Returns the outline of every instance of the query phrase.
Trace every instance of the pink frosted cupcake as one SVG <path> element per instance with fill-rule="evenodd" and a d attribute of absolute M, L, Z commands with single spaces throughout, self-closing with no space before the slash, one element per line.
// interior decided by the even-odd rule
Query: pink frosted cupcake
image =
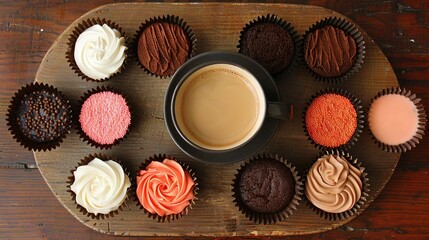
<path fill-rule="evenodd" d="M 113 88 L 103 86 L 102 88 L 98 87 L 86 93 L 82 98 L 81 108 L 79 118 L 79 126 L 78 131 L 81 137 L 91 145 L 94 146 L 107 149 L 119 143 L 120 140 L 124 138 L 128 131 L 131 121 L 131 113 L 129 105 L 123 95 L 117 90 Z"/>
<path fill-rule="evenodd" d="M 189 167 L 179 164 L 175 159 L 165 155 L 155 155 L 141 165 L 136 178 L 136 193 L 138 202 L 150 218 L 157 219 L 162 222 L 177 219 L 183 215 L 187 214 L 188 210 L 194 202 L 198 190 L 196 180 L 192 171 Z"/>

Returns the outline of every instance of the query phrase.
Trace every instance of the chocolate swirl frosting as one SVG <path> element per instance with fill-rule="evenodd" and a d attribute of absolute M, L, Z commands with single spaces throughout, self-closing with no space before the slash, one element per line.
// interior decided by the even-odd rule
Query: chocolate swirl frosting
<path fill-rule="evenodd" d="M 340 156 L 336 155 L 325 155 L 321 157 L 313 164 L 308 173 L 306 183 L 305 193 L 309 201 L 314 205 L 325 212 L 334 213 L 340 213 L 352 209 L 355 204 L 361 197 L 362 188 L 361 171 L 349 163 L 347 160 Z"/>
<path fill-rule="evenodd" d="M 150 25 L 142 32 L 138 42 L 138 57 L 141 64 L 149 71 L 159 76 L 168 76 L 173 74 L 187 59 L 190 51 L 190 43 L 183 29 L 179 25 L 165 22 L 158 22 Z"/>
<path fill-rule="evenodd" d="M 336 77 L 345 74 L 353 65 L 356 59 L 357 53 L 357 49 L 356 44 L 353 38 L 342 30 L 332 26 L 327 26 L 317 30 L 308 34 L 306 41 L 305 52 L 305 59 L 309 67 L 318 74 L 325 77 Z"/>

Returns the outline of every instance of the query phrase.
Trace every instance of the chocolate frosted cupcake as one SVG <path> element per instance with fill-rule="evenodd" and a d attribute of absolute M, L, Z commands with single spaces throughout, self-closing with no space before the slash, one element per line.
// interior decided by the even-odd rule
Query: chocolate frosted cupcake
<path fill-rule="evenodd" d="M 52 86 L 41 83 L 31 83 L 22 88 L 12 97 L 11 104 L 8 109 L 7 120 L 9 128 L 14 138 L 22 145 L 30 150 L 43 151 L 54 149 L 60 145 L 71 127 L 72 122 L 71 107 L 69 102 L 62 93 Z"/>
<path fill-rule="evenodd" d="M 322 90 L 311 98 L 307 106 L 304 111 L 303 118 L 304 129 L 309 140 L 317 147 L 321 149 L 328 148 L 338 148 L 347 149 L 354 145 L 362 132 L 364 118 L 361 103 L 354 95 L 344 90 L 330 88 Z"/>
<path fill-rule="evenodd" d="M 189 210 L 195 202 L 198 189 L 198 184 L 194 172 L 186 165 L 177 161 L 173 158 L 167 155 L 163 155 L 159 154 L 149 158 L 142 163 L 137 172 L 136 181 L 136 201 L 149 217 L 160 222 L 176 220 L 187 214 Z"/>
<path fill-rule="evenodd" d="M 363 38 L 355 25 L 343 19 L 335 17 L 329 17 L 313 25 L 304 35 L 304 57 L 306 66 L 314 77 L 319 80 L 329 83 L 339 83 L 349 78 L 360 69 L 364 59 L 365 49 Z"/>
<path fill-rule="evenodd" d="M 385 89 L 379 93 L 371 101 L 368 114 L 368 122 L 371 134 L 374 140 L 382 150 L 390 152 L 403 152 L 410 150 L 418 144 L 420 139 L 423 137 L 426 127 L 427 117 L 423 105 L 419 102 L 422 101 L 409 91 L 398 87 L 398 88 Z"/>
<path fill-rule="evenodd" d="M 123 94 L 120 91 L 108 86 L 102 86 L 87 92 L 83 95 L 79 104 L 80 105 L 79 124 L 77 129 L 82 139 L 92 146 L 108 149 L 118 144 L 125 136 L 128 133 L 131 122 L 131 113 L 130 106 Z"/>
<path fill-rule="evenodd" d="M 161 17 L 151 18 L 141 25 L 135 36 L 133 47 L 135 48 L 133 52 L 136 54 L 139 65 L 147 72 L 152 75 L 163 78 L 173 75 L 179 67 L 195 54 L 196 42 L 195 35 L 183 19 L 173 15 L 168 15 Z"/>
<path fill-rule="evenodd" d="M 297 64 L 301 50 L 302 41 L 294 29 L 291 24 L 275 15 L 261 16 L 247 24 L 245 26 L 240 33 L 240 37 L 238 46 L 239 52 L 250 57 L 260 64 L 272 75 L 277 75 L 290 69 L 290 66 Z"/>
<path fill-rule="evenodd" d="M 98 19 L 88 19 L 78 24 L 70 36 L 68 44 L 69 47 L 66 56 L 70 66 L 83 80 L 98 82 L 106 81 L 124 70 L 127 56 L 127 48 L 126 44 L 127 38 L 121 28 L 115 23 L 109 20 L 96 18 Z"/>
<path fill-rule="evenodd" d="M 318 158 L 309 169 L 306 174 L 305 183 L 305 194 L 308 200 L 308 204 L 317 214 L 326 219 L 331 220 L 342 220 L 354 215 L 367 199 L 369 190 L 367 175 L 359 162 L 347 153 L 336 150 L 329 150 L 321 153 Z"/>
<path fill-rule="evenodd" d="M 120 212 L 126 204 L 129 195 L 131 184 L 129 174 L 125 168 L 115 159 L 102 154 L 93 154 L 83 158 L 75 169 L 70 171 L 72 174 L 67 182 L 72 198 L 76 203 L 79 210 L 85 215 L 89 216 L 94 219 L 102 219 L 112 217 Z"/>
<path fill-rule="evenodd" d="M 299 204 L 299 200 L 301 200 L 302 190 L 302 183 L 295 168 L 285 159 L 276 155 L 264 154 L 255 157 L 246 163 L 239 169 L 233 182 L 233 189 L 232 190 L 235 204 L 243 214 L 252 221 L 256 223 L 270 224 L 285 220 L 290 216 Z"/>

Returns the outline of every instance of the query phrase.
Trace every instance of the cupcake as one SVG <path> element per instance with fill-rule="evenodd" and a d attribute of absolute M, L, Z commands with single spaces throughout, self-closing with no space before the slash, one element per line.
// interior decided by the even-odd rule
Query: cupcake
<path fill-rule="evenodd" d="M 54 149 L 60 145 L 71 127 L 72 120 L 71 107 L 69 102 L 62 93 L 52 86 L 41 83 L 31 83 L 22 88 L 12 97 L 11 104 L 8 109 L 7 120 L 9 128 L 13 136 L 18 142 L 29 150 L 44 151 Z"/>
<path fill-rule="evenodd" d="M 329 17 L 313 25 L 304 35 L 304 57 L 306 66 L 314 77 L 319 80 L 330 83 L 339 83 L 349 78 L 358 71 L 362 64 L 365 52 L 365 48 L 363 38 L 355 25 L 343 19 L 335 17 Z"/>
<path fill-rule="evenodd" d="M 139 65 L 148 73 L 162 78 L 173 75 L 178 68 L 195 54 L 196 42 L 195 35 L 183 19 L 173 15 L 167 15 L 167 16 L 152 18 L 141 25 L 135 37 L 134 43 L 135 51 Z"/>
<path fill-rule="evenodd" d="M 72 69 L 83 79 L 90 81 L 100 82 L 108 80 L 120 72 L 125 68 L 125 61 L 127 54 L 126 38 L 120 27 L 115 23 L 105 19 L 101 19 L 88 19 L 79 24 L 78 25 L 70 36 L 68 44 L 69 48 L 66 57 Z"/>
<path fill-rule="evenodd" d="M 306 175 L 305 186 L 305 194 L 307 198 L 309 206 L 321 216 L 329 220 L 342 220 L 353 215 L 364 203 L 368 197 L 369 187 L 368 180 L 364 172 L 364 168 L 354 159 L 347 153 L 340 151 L 327 151 L 322 153 L 309 169 Z"/>
<path fill-rule="evenodd" d="M 239 52 L 253 59 L 265 68 L 271 75 L 276 75 L 288 70 L 291 65 L 296 65 L 300 53 L 301 41 L 291 24 L 275 15 L 268 14 L 267 16 L 261 16 L 247 24 L 245 26 L 240 33 L 240 37 L 238 46 Z"/>
<path fill-rule="evenodd" d="M 422 100 L 418 98 L 408 90 L 399 88 L 392 88 L 390 89 L 386 89 L 379 93 L 372 100 L 369 108 L 368 117 L 368 124 L 374 140 L 384 151 L 395 152 L 403 152 L 410 150 L 418 144 L 420 139 L 423 137 L 425 131 L 427 118 L 423 105 L 419 102 Z"/>
<path fill-rule="evenodd" d="M 98 147 L 102 149 L 105 148 L 107 149 L 118 144 L 120 140 L 124 138 L 128 131 L 131 121 L 131 111 L 128 103 L 124 96 L 117 90 L 108 86 L 103 86 L 91 90 L 84 94 L 81 100 L 81 106 L 80 110 L 78 132 L 83 140 L 88 142 L 92 146 Z"/>
<path fill-rule="evenodd" d="M 159 154 L 151 157 L 142 164 L 137 172 L 136 181 L 136 200 L 140 206 L 151 219 L 156 219 L 160 222 L 175 220 L 187 214 L 196 199 L 198 187 L 194 173 L 188 166 L 178 163 L 175 159 L 168 156 Z"/>
<path fill-rule="evenodd" d="M 360 105 L 361 101 L 356 98 L 350 93 L 344 90 L 334 89 L 325 89 L 313 96 L 304 112 L 304 128 L 308 137 L 317 148 L 350 148 L 356 142 L 362 131 L 364 117 Z"/>
<path fill-rule="evenodd" d="M 128 174 L 124 168 L 116 160 L 101 154 L 88 155 L 78 163 L 78 167 L 70 172 L 73 174 L 69 179 L 69 191 L 72 195 L 73 200 L 76 202 L 78 209 L 85 215 L 98 219 L 112 217 L 120 211 L 128 198 L 128 194 L 131 184 Z"/>
<path fill-rule="evenodd" d="M 285 159 L 276 155 L 264 154 L 255 157 L 243 165 L 235 176 L 232 187 L 233 196 L 235 204 L 244 215 L 255 223 L 271 224 L 284 220 L 290 216 L 299 204 L 298 201 L 301 200 L 302 190 L 302 183 L 295 168 Z"/>

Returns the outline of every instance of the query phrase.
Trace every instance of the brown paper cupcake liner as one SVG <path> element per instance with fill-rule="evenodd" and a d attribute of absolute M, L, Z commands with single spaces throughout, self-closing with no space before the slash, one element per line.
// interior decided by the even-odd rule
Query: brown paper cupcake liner
<path fill-rule="evenodd" d="M 98 220 L 107 218 L 112 217 L 119 214 L 119 212 L 123 210 L 127 205 L 127 201 L 132 191 L 132 184 L 127 190 L 127 195 L 123 203 L 119 206 L 117 210 L 112 211 L 107 214 L 96 214 L 88 212 L 83 206 L 79 205 L 76 201 L 76 194 L 71 190 L 71 186 L 75 180 L 74 173 L 78 167 L 86 165 L 90 162 L 96 158 L 98 158 L 104 161 L 113 160 L 121 165 L 125 173 L 131 181 L 130 174 L 124 165 L 114 157 L 110 157 L 104 154 L 98 153 L 94 153 L 86 156 L 78 162 L 78 166 L 76 166 L 74 170 L 70 170 L 71 176 L 68 177 L 67 184 L 67 190 L 71 195 L 72 199 L 75 203 L 78 210 L 84 215 Z"/>
<path fill-rule="evenodd" d="M 417 130 L 413 138 L 406 142 L 398 145 L 389 145 L 379 141 L 373 134 L 369 127 L 368 129 L 372 139 L 382 150 L 387 152 L 398 153 L 405 152 L 408 150 L 410 150 L 418 144 L 425 134 L 426 127 L 427 121 L 427 116 L 423 105 L 420 98 L 416 98 L 418 97 L 410 91 L 404 88 L 397 87 L 395 88 L 391 88 L 385 89 L 378 93 L 371 101 L 368 110 L 368 114 L 371 106 L 374 101 L 380 97 L 386 95 L 395 94 L 404 96 L 410 99 L 415 105 L 417 109 L 418 117 L 418 125 Z"/>
<path fill-rule="evenodd" d="M 259 24 L 264 23 L 270 23 L 277 24 L 288 32 L 292 38 L 294 43 L 294 55 L 291 61 L 287 67 L 281 71 L 277 73 L 269 73 L 275 77 L 282 77 L 286 73 L 290 72 L 301 62 L 302 58 L 302 41 L 301 37 L 290 23 L 274 14 L 268 14 L 263 16 L 259 16 L 255 19 L 250 22 L 245 24 L 245 25 L 240 32 L 239 42 L 237 46 L 238 52 L 243 54 L 242 46 L 243 38 L 243 34 L 249 29 Z"/>
<path fill-rule="evenodd" d="M 157 77 L 161 79 L 164 79 L 173 75 L 174 74 L 168 75 L 158 75 L 153 73 L 144 66 L 141 63 L 138 57 L 138 46 L 139 38 L 145 29 L 154 23 L 160 22 L 164 22 L 177 25 L 181 27 L 184 31 L 187 37 L 190 44 L 190 49 L 188 57 L 185 62 L 194 56 L 196 52 L 197 41 L 196 37 L 194 33 L 187 23 L 181 18 L 177 16 L 173 15 L 164 15 L 163 17 L 159 16 L 151 18 L 143 23 L 141 25 L 137 31 L 131 44 L 133 57 L 136 61 L 137 65 L 141 67 L 144 71 L 151 76 Z"/>
<path fill-rule="evenodd" d="M 95 19 L 93 18 L 85 20 L 77 25 L 69 36 L 67 46 L 68 44 L 68 49 L 65 56 L 71 68 L 78 76 L 87 81 L 98 82 L 103 82 L 108 80 L 114 77 L 120 73 L 123 72 L 127 64 L 128 58 L 128 37 L 119 25 L 114 22 L 110 20 L 102 19 L 99 18 Z M 106 24 L 111 28 L 115 29 L 120 32 L 121 36 L 125 38 L 125 45 L 127 48 L 124 53 L 125 55 L 125 59 L 122 65 L 117 72 L 113 73 L 110 77 L 96 80 L 86 75 L 80 70 L 75 61 L 74 54 L 75 44 L 80 34 L 90 27 L 91 27 L 97 24 L 101 25 Z"/>
<path fill-rule="evenodd" d="M 330 150 L 325 150 L 319 153 L 318 158 L 322 157 L 324 155 L 338 155 L 343 157 L 351 164 L 355 167 L 360 170 L 361 174 L 362 186 L 361 198 L 357 201 L 351 209 L 340 213 L 332 213 L 326 212 L 313 205 L 307 197 L 305 193 L 304 196 L 307 203 L 306 205 L 311 209 L 318 215 L 323 218 L 331 221 L 344 220 L 352 216 L 357 213 L 360 208 L 364 205 L 367 200 L 369 196 L 370 188 L 369 180 L 366 172 L 364 172 L 365 168 L 363 167 L 361 162 L 359 162 L 357 158 L 353 158 L 349 153 L 342 150 L 336 149 L 328 149 Z M 307 169 L 304 173 L 303 181 L 304 183 L 304 189 L 306 186 L 307 174 L 312 165 L 318 160 L 316 159 Z"/>
<path fill-rule="evenodd" d="M 75 119 L 76 123 L 77 123 L 76 127 L 77 133 L 78 133 L 80 138 L 85 142 L 86 142 L 91 146 L 102 149 L 110 149 L 114 146 L 118 145 L 124 138 L 125 140 L 127 136 L 133 120 L 133 114 L 131 106 L 125 95 L 119 90 L 110 86 L 106 85 L 108 86 L 99 86 L 88 91 L 81 97 L 81 99 L 78 104 L 79 106 L 79 114 L 76 114 Z M 113 142 L 115 143 L 109 144 L 101 144 L 93 140 L 82 130 L 81 125 L 79 120 L 80 116 L 80 112 L 82 108 L 83 103 L 92 95 L 101 92 L 112 92 L 120 95 L 124 98 L 127 105 L 130 111 L 131 117 L 131 122 L 126 133 L 123 138 L 117 139 Z"/>
<path fill-rule="evenodd" d="M 353 94 L 345 90 L 336 88 L 328 88 L 320 91 L 311 97 L 306 106 L 303 112 L 303 122 L 302 120 L 304 130 L 307 137 L 315 147 L 321 150 L 330 149 L 340 149 L 345 151 L 355 145 L 359 138 L 362 132 L 364 121 L 364 116 L 361 103 L 361 100 L 357 99 Z M 313 140 L 309 134 L 307 129 L 305 120 L 307 111 L 312 102 L 318 97 L 325 94 L 336 94 L 340 95 L 349 99 L 353 106 L 357 114 L 357 125 L 356 129 L 354 133 L 349 140 L 349 141 L 344 144 L 337 147 L 333 147 L 333 148 L 321 145 L 317 143 Z"/>
<path fill-rule="evenodd" d="M 350 70 L 344 74 L 340 76 L 334 77 L 325 77 L 320 75 L 315 72 L 310 68 L 305 60 L 305 57 L 303 57 L 306 67 L 313 77 L 320 81 L 330 84 L 336 84 L 341 83 L 352 77 L 356 73 L 358 72 L 362 65 L 364 61 L 363 60 L 365 57 L 365 42 L 361 33 L 355 25 L 344 19 L 336 17 L 326 17 L 326 18 L 317 22 L 310 27 L 305 33 L 303 37 L 303 51 L 302 55 L 305 56 L 306 48 L 306 43 L 308 34 L 329 25 L 340 29 L 344 31 L 354 39 L 356 44 L 357 51 L 357 55 L 354 63 Z"/>
<path fill-rule="evenodd" d="M 139 200 L 136 193 L 134 193 L 134 201 L 136 202 L 136 206 L 140 206 L 140 209 L 143 209 L 145 213 L 150 218 L 159 222 L 166 222 L 164 221 L 170 222 L 176 220 L 178 220 L 185 215 L 187 215 L 189 211 L 195 204 L 195 200 L 198 200 L 197 193 L 198 195 L 199 186 L 195 172 L 190 167 L 190 166 L 180 161 L 175 159 L 175 158 L 165 154 L 156 154 L 152 157 L 150 157 L 140 164 L 137 171 L 136 178 L 133 182 L 136 185 L 136 180 L 140 170 L 145 170 L 148 165 L 153 161 L 161 162 L 165 159 L 173 160 L 180 164 L 184 170 L 188 172 L 192 177 L 195 184 L 193 190 L 194 195 L 194 199 L 190 201 L 189 205 L 181 212 L 177 214 L 173 214 L 169 215 L 161 216 L 155 213 L 151 213 L 145 209 Z M 137 190 L 137 186 L 133 187 Z"/>
<path fill-rule="evenodd" d="M 73 118 L 71 104 L 62 93 L 52 86 L 47 84 L 37 82 L 35 83 L 28 84 L 17 91 L 10 102 L 6 116 L 7 127 L 9 125 L 9 130 L 18 143 L 26 148 L 30 151 L 49 151 L 56 148 L 60 146 L 60 145 L 66 137 L 70 130 L 72 123 Z M 65 119 L 66 125 L 66 130 L 59 137 L 54 140 L 41 142 L 34 141 L 25 136 L 22 132 L 17 121 L 20 103 L 21 100 L 25 98 L 25 96 L 39 90 L 45 90 L 58 96 L 63 104 L 66 106 L 67 115 L 67 119 Z"/>
<path fill-rule="evenodd" d="M 283 221 L 290 217 L 297 208 L 303 194 L 303 183 L 295 167 L 284 158 L 275 154 L 267 154 L 259 154 L 248 160 L 238 169 L 232 184 L 233 200 L 235 204 L 244 215 L 251 221 L 258 224 L 272 224 Z M 295 181 L 295 193 L 290 203 L 285 208 L 278 212 L 274 213 L 260 213 L 252 210 L 246 206 L 241 197 L 239 191 L 239 180 L 243 170 L 251 163 L 255 161 L 262 161 L 265 159 L 273 159 L 285 164 L 287 168 L 291 171 Z"/>

